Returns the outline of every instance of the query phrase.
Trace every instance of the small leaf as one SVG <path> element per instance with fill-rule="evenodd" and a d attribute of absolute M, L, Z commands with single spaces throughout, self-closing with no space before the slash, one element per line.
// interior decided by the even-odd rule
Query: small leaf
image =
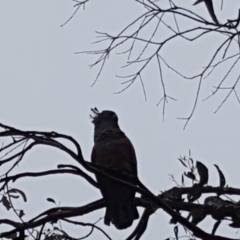
<path fill-rule="evenodd" d="M 47 198 L 46 200 L 55 204 L 56 204 L 55 200 L 51 198 Z"/>
<path fill-rule="evenodd" d="M 184 175 L 189 178 L 193 180 L 195 180 L 196 177 L 195 176 L 192 172 L 186 172 L 188 173 L 184 172 Z"/>
<path fill-rule="evenodd" d="M 18 198 L 20 197 L 17 195 L 10 195 L 9 193 L 9 197 L 17 199 Z"/>
<path fill-rule="evenodd" d="M 204 185 L 208 183 L 208 170 L 206 166 L 202 163 L 198 161 L 196 163 L 196 167 L 198 171 L 200 179 L 199 184 Z"/>
<path fill-rule="evenodd" d="M 193 166 L 193 160 L 190 156 L 189 161 L 190 161 L 192 166 Z"/>
<path fill-rule="evenodd" d="M 187 166 L 180 157 L 179 159 L 178 157 L 178 159 L 187 169 Z"/>
<path fill-rule="evenodd" d="M 193 202 L 201 197 L 202 191 L 203 186 L 200 184 L 194 184 L 191 189 L 191 192 L 188 193 L 187 197 L 189 201 L 189 202 Z"/>
<path fill-rule="evenodd" d="M 178 226 L 175 226 L 174 228 L 175 238 L 178 240 Z"/>
<path fill-rule="evenodd" d="M 225 186 L 226 182 L 225 177 L 219 167 L 215 164 L 214 165 L 217 169 L 219 176 L 220 181 L 219 186 L 221 188 L 223 188 Z"/>
<path fill-rule="evenodd" d="M 183 227 L 186 234 L 190 233 L 189 232 L 189 231 L 185 226 L 181 226 Z"/>
<path fill-rule="evenodd" d="M 62 164 L 58 164 L 60 165 L 57 165 L 58 170 L 59 169 L 64 168 L 64 165 Z"/>
<path fill-rule="evenodd" d="M 221 223 L 221 220 L 219 220 L 216 222 L 215 223 L 212 230 L 212 235 L 214 236 L 217 229 Z"/>
<path fill-rule="evenodd" d="M 18 215 L 19 215 L 20 218 L 24 216 L 25 214 L 23 210 L 20 210 Z"/>
<path fill-rule="evenodd" d="M 182 173 L 182 177 L 181 180 L 183 186 L 184 184 L 184 175 Z"/>
<path fill-rule="evenodd" d="M 3 206 L 8 210 L 12 209 L 11 208 L 10 202 L 8 200 L 6 196 L 3 196 L 1 201 L 2 201 Z"/>
<path fill-rule="evenodd" d="M 14 188 L 10 189 L 7 193 L 9 194 L 10 193 L 19 193 L 22 197 L 25 203 L 26 201 L 27 203 L 27 198 L 25 194 L 22 190 Z"/>

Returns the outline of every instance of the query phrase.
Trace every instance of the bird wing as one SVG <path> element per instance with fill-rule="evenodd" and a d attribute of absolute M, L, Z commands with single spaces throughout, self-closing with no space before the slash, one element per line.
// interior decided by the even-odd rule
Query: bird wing
<path fill-rule="evenodd" d="M 137 174 L 137 164 L 135 152 L 132 144 L 128 138 L 124 137 L 125 138 L 115 139 L 111 139 L 106 141 L 102 141 L 95 143 L 92 153 L 92 162 L 105 168 L 108 170 L 130 174 L 136 176 Z"/>
<path fill-rule="evenodd" d="M 113 138 L 107 138 L 95 143 L 92 153 L 92 162 L 100 166 L 102 166 L 107 173 L 112 176 L 120 179 L 124 181 L 134 183 L 137 175 L 137 165 L 135 152 L 133 147 L 130 141 L 127 137 L 121 137 L 117 139 L 115 135 Z M 132 225 L 132 222 L 139 217 L 136 207 L 134 204 L 135 193 L 134 189 L 130 187 L 103 175 L 100 173 L 96 173 L 96 176 L 101 192 L 107 203 L 106 213 L 104 220 L 105 224 L 109 225 L 111 221 L 118 229 L 123 229 L 127 228 Z"/>

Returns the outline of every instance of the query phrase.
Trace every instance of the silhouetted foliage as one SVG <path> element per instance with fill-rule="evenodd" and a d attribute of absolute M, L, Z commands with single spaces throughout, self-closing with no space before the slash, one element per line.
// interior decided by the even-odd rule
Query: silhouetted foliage
<path fill-rule="evenodd" d="M 170 224 L 173 224 L 173 233 L 176 239 L 181 237 L 181 225 L 186 232 L 189 239 L 196 237 L 202 239 L 208 239 L 217 240 L 229 238 L 216 235 L 216 232 L 222 221 L 228 221 L 231 228 L 240 228 L 240 204 L 231 200 L 230 195 L 240 195 L 240 189 L 228 187 L 226 187 L 224 175 L 218 167 L 220 185 L 216 187 L 208 185 L 208 169 L 202 162 L 193 160 L 191 156 L 187 157 L 180 157 L 179 160 L 191 175 L 190 180 L 187 173 L 187 179 L 182 186 L 178 185 L 157 195 L 148 190 L 139 180 L 135 183 L 120 179 L 113 175 L 109 174 L 108 170 L 84 160 L 80 146 L 76 140 L 69 136 L 55 132 L 23 131 L 0 123 L 1 130 L 0 137 L 3 143 L 1 149 L 1 168 L 5 165 L 9 164 L 9 169 L 1 174 L 0 182 L 1 186 L 0 190 L 2 195 L 1 203 L 4 208 L 15 213 L 19 220 L 18 222 L 11 219 L 0 219 L 0 224 L 11 227 L 11 229 L 0 233 L 0 238 L 23 239 L 22 236 L 38 239 L 74 239 L 59 225 L 60 221 L 64 221 L 76 225 L 91 227 L 90 235 L 93 230 L 98 230 L 104 235 L 106 239 L 111 239 L 105 231 L 96 225 L 98 223 L 87 223 L 80 221 L 72 221 L 72 217 L 80 216 L 83 220 L 85 215 L 98 209 L 106 207 L 106 203 L 104 199 L 100 199 L 83 206 L 75 207 L 66 206 L 62 207 L 56 206 L 41 213 L 29 220 L 24 220 L 28 217 L 24 215 L 24 209 L 15 209 L 12 199 L 17 199 L 17 201 L 27 201 L 28 197 L 21 189 L 13 187 L 16 180 L 28 177 L 29 181 L 33 178 L 61 174 L 62 177 L 66 174 L 72 174 L 85 179 L 92 187 L 98 188 L 98 185 L 89 173 L 97 173 L 132 188 L 137 192 L 141 194 L 141 197 L 135 197 L 135 202 L 136 206 L 144 208 L 143 214 L 138 221 L 137 227 L 133 231 L 127 239 L 140 239 L 147 229 L 149 219 L 154 212 L 161 209 L 172 217 Z M 16 174 L 12 174 L 13 170 L 17 168 L 17 164 L 25 160 L 25 154 L 38 145 L 42 146 L 46 145 L 65 152 L 71 158 L 76 161 L 76 165 L 58 165 L 56 169 L 51 169 L 47 171 L 23 172 Z M 213 224 L 212 232 L 208 233 L 197 225 L 204 220 L 206 216 L 211 216 Z M 61 140 L 67 140 L 75 146 L 75 152 L 62 143 Z M 47 197 L 47 201 L 56 205 L 55 199 Z M 52 229 L 46 226 L 47 222 L 53 225 Z M 176 184 L 176 179 L 172 179 Z"/>
<path fill-rule="evenodd" d="M 233 3 L 235 7 L 235 12 L 232 12 L 227 21 L 223 23 L 218 17 L 216 13 L 223 9 L 214 9 L 213 3 L 217 3 L 219 1 L 205 0 L 201 0 L 194 2 L 190 0 L 188 1 L 159 0 L 155 1 L 149 0 L 135 0 L 130 3 L 135 4 L 137 9 L 142 8 L 137 17 L 121 29 L 117 25 L 118 33 L 114 35 L 108 32 L 97 32 L 99 40 L 95 41 L 99 50 L 93 50 L 76 52 L 95 55 L 97 59 L 89 67 L 98 67 L 97 75 L 93 85 L 94 85 L 101 75 L 102 70 L 107 64 L 107 59 L 111 58 L 114 59 L 114 54 L 120 54 L 124 60 L 123 66 L 124 74 L 116 75 L 118 78 L 123 79 L 122 83 L 124 87 L 116 93 L 121 93 L 131 87 L 134 83 L 138 82 L 143 90 L 144 98 L 147 99 L 147 92 L 145 88 L 145 83 L 149 84 L 149 78 L 153 78 L 153 75 L 149 76 L 149 72 L 155 72 L 155 76 L 159 77 L 159 85 L 155 86 L 162 89 L 157 105 L 162 104 L 163 119 L 164 118 L 166 106 L 169 101 L 177 101 L 176 95 L 176 87 L 172 88 L 176 83 L 171 85 L 169 83 L 174 81 L 175 76 L 186 81 L 193 80 L 195 84 L 192 90 L 195 94 L 194 100 L 189 97 L 189 103 L 192 104 L 191 110 L 187 117 L 178 117 L 185 122 L 184 128 L 188 124 L 201 100 L 205 101 L 216 96 L 219 91 L 223 94 L 219 104 L 214 113 L 217 113 L 230 96 L 234 96 L 240 105 L 240 100 L 237 88 L 240 78 L 239 70 L 240 68 L 240 44 L 239 40 L 240 28 L 239 24 L 240 18 L 239 2 L 222 0 L 221 8 L 225 9 Z M 184 57 L 184 53 L 179 54 L 179 41 L 183 47 L 190 46 L 194 46 L 195 52 L 191 50 L 191 59 L 183 67 L 175 66 L 174 62 L 175 58 L 182 62 Z M 202 5 L 209 13 L 210 17 L 206 19 L 199 15 L 192 6 L 204 2 L 206 6 Z M 76 9 L 74 13 L 63 26 L 72 19 L 81 7 L 86 5 L 90 0 L 78 0 L 75 5 Z M 203 63 L 199 66 L 199 53 L 207 53 Z M 203 94 L 202 86 L 207 78 L 208 84 L 212 83 Z M 173 73 L 173 77 L 166 77 L 169 73 Z M 178 81 L 177 84 L 184 85 L 183 81 Z M 209 38 L 213 41 L 204 41 Z M 221 69 L 221 75 L 218 74 Z M 157 83 L 153 81 L 152 85 Z"/>

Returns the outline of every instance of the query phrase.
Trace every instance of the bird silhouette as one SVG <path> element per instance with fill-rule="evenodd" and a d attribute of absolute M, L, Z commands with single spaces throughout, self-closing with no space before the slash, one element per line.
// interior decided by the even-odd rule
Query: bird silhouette
<path fill-rule="evenodd" d="M 204 2 L 212 19 L 215 23 L 219 25 L 219 23 L 215 14 L 212 0 L 198 0 L 192 5 L 196 5 L 202 2 Z"/>
<path fill-rule="evenodd" d="M 91 159 L 93 163 L 103 168 L 108 175 L 113 176 L 125 182 L 136 184 L 137 172 L 137 161 L 133 145 L 121 129 L 119 128 L 117 115 L 111 111 L 105 111 L 99 112 L 96 107 L 91 111 L 95 114 L 92 116 L 92 121 L 94 125 L 94 145 Z M 105 225 L 110 225 L 111 221 L 117 229 L 124 229 L 130 227 L 135 219 L 139 217 L 137 209 L 134 203 L 136 190 L 120 182 L 98 173 L 97 172 L 96 177 L 101 192 L 106 202 L 106 211 L 104 221 Z"/>

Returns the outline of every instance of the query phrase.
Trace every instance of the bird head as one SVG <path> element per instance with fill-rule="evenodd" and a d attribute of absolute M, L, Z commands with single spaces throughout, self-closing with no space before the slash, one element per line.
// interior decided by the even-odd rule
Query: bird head
<path fill-rule="evenodd" d="M 90 116 L 95 127 L 95 130 L 103 130 L 114 129 L 119 128 L 118 123 L 118 118 L 115 112 L 111 111 L 105 110 L 101 112 L 95 107 L 96 108 L 92 108 L 91 110 L 94 115 L 92 116 L 91 114 Z"/>

